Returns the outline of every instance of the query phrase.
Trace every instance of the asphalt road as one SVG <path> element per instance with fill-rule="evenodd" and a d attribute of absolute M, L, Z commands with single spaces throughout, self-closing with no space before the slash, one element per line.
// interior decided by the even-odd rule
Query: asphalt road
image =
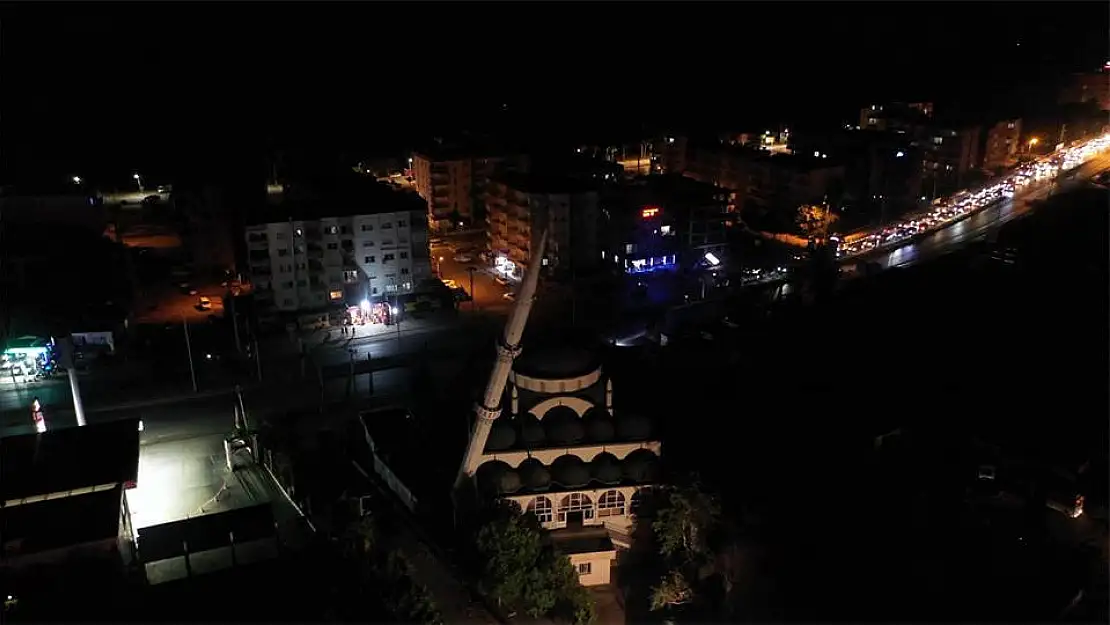
<path fill-rule="evenodd" d="M 1034 202 L 1046 198 L 1054 188 L 1056 193 L 1079 184 L 1110 166 L 1110 154 L 1104 154 L 1081 166 L 1074 174 L 1073 180 L 1032 189 L 1022 195 L 1001 202 L 982 210 L 967 218 L 937 231 L 919 240 L 900 247 L 867 257 L 867 261 L 877 263 L 884 269 L 910 266 L 955 250 L 999 228 L 1006 223 L 1030 213 L 1035 207 Z"/>
<path fill-rule="evenodd" d="M 503 298 L 506 292 L 515 289 L 515 284 L 506 287 L 498 283 L 495 277 L 483 269 L 485 263 L 475 255 L 472 262 L 460 263 L 455 261 L 456 252 L 446 245 L 432 247 L 433 267 L 438 263 L 441 278 L 453 280 L 470 294 L 473 287 L 473 301 L 460 303 L 460 309 L 465 310 L 472 308 L 494 312 L 507 312 L 513 303 Z M 468 270 L 469 266 L 477 269 L 473 275 L 473 285 Z"/>

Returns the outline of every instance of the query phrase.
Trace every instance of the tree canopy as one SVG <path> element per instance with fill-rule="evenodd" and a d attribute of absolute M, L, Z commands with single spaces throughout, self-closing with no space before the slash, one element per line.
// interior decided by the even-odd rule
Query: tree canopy
<path fill-rule="evenodd" d="M 592 602 L 587 591 L 579 584 L 577 574 L 569 560 L 551 545 L 534 516 L 530 514 L 524 515 L 507 506 L 502 506 L 478 530 L 475 545 L 477 561 L 482 563 L 481 584 L 484 591 L 508 611 L 520 611 L 533 618 L 556 616 L 580 625 L 592 622 L 595 616 Z"/>

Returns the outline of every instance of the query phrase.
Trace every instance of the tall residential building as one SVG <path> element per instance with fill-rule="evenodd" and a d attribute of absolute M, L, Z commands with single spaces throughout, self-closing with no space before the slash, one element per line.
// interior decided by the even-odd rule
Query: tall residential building
<path fill-rule="evenodd" d="M 861 109 L 858 129 L 864 130 L 901 131 L 914 134 L 916 129 L 929 124 L 933 114 L 933 103 L 892 103 L 885 105 L 871 105 Z"/>
<path fill-rule="evenodd" d="M 414 194 L 396 191 L 368 181 L 362 193 L 352 196 L 304 193 L 288 188 L 265 209 L 253 217 L 246 229 L 249 270 L 259 308 L 287 315 L 319 315 L 339 312 L 346 306 L 357 306 L 364 300 L 412 294 L 421 283 L 431 277 L 425 204 Z"/>
<path fill-rule="evenodd" d="M 417 191 L 427 204 L 428 220 L 436 230 L 455 226 L 453 221 L 457 220 L 466 224 L 483 219 L 485 197 L 491 177 L 503 171 L 526 171 L 528 159 L 524 156 L 499 154 L 494 150 L 459 146 L 437 145 L 432 148 L 414 153 L 412 166 Z"/>
<path fill-rule="evenodd" d="M 544 261 L 548 271 L 558 273 L 575 269 L 586 269 L 598 265 L 598 193 L 592 184 L 578 179 L 515 173 L 505 173 L 492 179 L 486 200 L 487 210 L 487 231 L 490 251 L 500 264 L 509 267 L 512 275 L 522 275 L 536 246 L 537 239 L 545 228 L 550 232 Z"/>
<path fill-rule="evenodd" d="M 988 132 L 982 167 L 987 170 L 1004 169 L 1015 164 L 1020 154 L 1021 149 L 1022 119 L 1011 119 L 998 122 L 991 127 Z"/>
<path fill-rule="evenodd" d="M 1073 74 L 1059 94 L 1059 104 L 1078 104 L 1091 102 L 1096 103 L 1102 111 L 1110 110 L 1110 61 L 1102 71 L 1094 72 Z"/>

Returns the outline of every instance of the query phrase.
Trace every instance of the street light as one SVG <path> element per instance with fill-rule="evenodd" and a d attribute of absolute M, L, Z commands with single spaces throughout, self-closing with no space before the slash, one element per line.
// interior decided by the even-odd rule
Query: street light
<path fill-rule="evenodd" d="M 73 176 L 72 179 L 72 183 L 80 185 L 82 182 L 82 178 L 78 176 Z"/>
<path fill-rule="evenodd" d="M 137 183 L 139 191 L 143 193 L 144 189 L 142 179 L 139 173 L 133 173 L 133 178 Z"/>

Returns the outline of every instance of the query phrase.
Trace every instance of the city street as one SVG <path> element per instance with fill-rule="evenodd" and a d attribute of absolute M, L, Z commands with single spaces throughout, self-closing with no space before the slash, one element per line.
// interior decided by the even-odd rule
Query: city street
<path fill-rule="evenodd" d="M 431 252 L 433 257 L 432 262 L 434 268 L 438 263 L 441 279 L 453 280 L 470 294 L 473 285 L 473 301 L 460 303 L 460 310 L 466 310 L 475 305 L 479 310 L 498 312 L 506 312 L 511 308 L 512 302 L 504 298 L 504 294 L 515 288 L 515 284 L 502 285 L 498 283 L 488 267 L 474 252 L 472 262 L 460 263 L 455 261 L 456 252 L 447 244 L 432 247 Z M 469 267 L 475 267 L 472 286 L 470 279 Z"/>
<path fill-rule="evenodd" d="M 1035 202 L 1055 193 L 1084 184 L 1092 177 L 1110 166 L 1110 153 L 1104 153 L 1078 168 L 1073 174 L 1072 179 L 1058 184 L 1052 183 L 1017 194 L 1014 198 L 1001 201 L 970 216 L 909 244 L 868 257 L 868 261 L 877 263 L 884 269 L 908 266 L 950 252 L 999 228 L 1006 223 L 1030 213 L 1036 207 Z"/>

